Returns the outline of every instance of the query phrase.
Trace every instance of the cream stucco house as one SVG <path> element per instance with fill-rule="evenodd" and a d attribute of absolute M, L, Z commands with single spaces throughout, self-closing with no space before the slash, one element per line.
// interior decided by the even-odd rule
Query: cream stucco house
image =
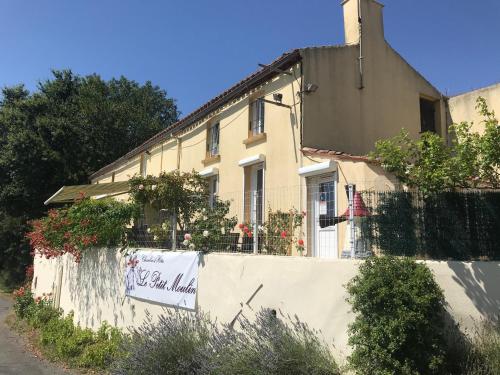
<path fill-rule="evenodd" d="M 396 181 L 366 157 L 377 140 L 396 135 L 403 126 L 415 138 L 423 131 L 434 131 L 443 136 L 447 133 L 446 105 L 444 96 L 389 45 L 384 36 L 382 4 L 374 0 L 346 0 L 342 2 L 345 27 L 345 44 L 304 48 L 290 51 L 239 82 L 182 119 L 117 160 L 89 176 L 93 184 L 125 181 L 135 174 L 152 175 L 175 170 L 188 171 L 195 170 L 210 180 L 211 189 L 223 199 L 232 199 L 232 211 L 241 221 L 262 222 L 268 209 L 295 209 L 309 213 L 302 229 L 308 256 L 337 258 L 345 246 L 345 223 L 320 229 L 319 216 L 337 216 L 346 210 L 347 200 L 344 188 L 346 184 L 355 184 L 358 190 L 383 190 L 395 188 Z"/>
<path fill-rule="evenodd" d="M 453 96 L 448 99 L 449 115 L 448 123 L 460 123 L 465 121 L 472 122 L 472 131 L 482 133 L 484 130 L 483 118 L 478 113 L 476 109 L 476 102 L 479 97 L 484 98 L 488 104 L 489 110 L 493 110 L 496 114 L 500 114 L 500 83 L 498 83 L 493 85 Z"/>

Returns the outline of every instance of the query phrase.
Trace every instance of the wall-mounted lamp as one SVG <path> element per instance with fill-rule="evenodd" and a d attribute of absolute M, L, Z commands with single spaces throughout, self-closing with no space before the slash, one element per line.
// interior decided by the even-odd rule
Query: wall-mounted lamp
<path fill-rule="evenodd" d="M 316 92 L 319 86 L 317 84 L 311 83 L 306 83 L 304 88 L 304 92 L 307 93 L 312 93 Z"/>
<path fill-rule="evenodd" d="M 147 150 L 145 152 L 147 155 L 151 155 L 151 152 L 148 150 Z"/>

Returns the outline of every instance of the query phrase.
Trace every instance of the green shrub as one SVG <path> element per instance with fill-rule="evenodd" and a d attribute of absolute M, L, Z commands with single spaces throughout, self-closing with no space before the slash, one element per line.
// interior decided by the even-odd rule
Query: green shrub
<path fill-rule="evenodd" d="M 52 302 L 49 300 L 40 300 L 39 302 L 31 305 L 29 309 L 28 315 L 26 319 L 30 326 L 36 329 L 42 328 L 43 327 L 52 320 L 55 320 L 60 318 L 62 314 L 62 311 L 52 307 Z"/>
<path fill-rule="evenodd" d="M 360 266 L 359 274 L 348 283 L 347 288 L 350 295 L 348 299 L 356 316 L 355 320 L 349 327 L 349 342 L 354 349 L 348 360 L 351 368 L 358 374 L 439 374 L 444 365 L 446 345 L 445 341 L 444 294 L 434 279 L 432 273 L 426 265 L 407 258 L 383 257 L 375 257 L 369 259 Z"/>
<path fill-rule="evenodd" d="M 105 369 L 109 367 L 111 363 L 124 355 L 121 349 L 121 347 L 124 337 L 120 330 L 115 327 L 111 327 L 108 323 L 104 322 L 95 335 L 93 343 L 85 347 L 77 362 L 78 366 L 88 368 L 94 368 Z"/>
<path fill-rule="evenodd" d="M 124 355 L 120 348 L 125 337 L 120 330 L 104 322 L 97 332 L 73 325 L 73 312 L 62 318 L 62 311 L 52 307 L 51 302 L 47 296 L 34 298 L 30 290 L 24 288 L 15 292 L 16 299 L 15 310 L 17 317 L 39 332 L 38 345 L 48 358 L 52 359 L 61 360 L 72 366 L 96 369 L 105 369 L 118 358 Z"/>
<path fill-rule="evenodd" d="M 200 374 L 207 374 L 230 375 L 234 374 L 245 375 L 279 375 L 283 374 L 294 375 L 330 375 L 339 374 L 339 370 L 330 352 L 329 348 L 320 341 L 316 332 L 310 329 L 296 318 L 285 322 L 275 316 L 270 310 L 264 309 L 258 313 L 255 322 L 250 322 L 245 319 L 240 320 L 241 327 L 236 330 L 226 326 L 221 332 L 216 331 L 212 336 L 208 346 L 199 351 Z"/>
<path fill-rule="evenodd" d="M 14 306 L 14 311 L 17 318 L 22 319 L 26 318 L 35 304 L 32 293 L 29 289 L 24 287 L 20 287 L 19 289 L 13 292 L 15 299 Z"/>
<path fill-rule="evenodd" d="M 81 355 L 85 347 L 93 342 L 93 332 L 88 329 L 83 329 L 73 324 L 73 314 L 71 313 L 61 319 L 54 319 L 50 321 L 45 325 L 41 327 L 40 336 L 40 341 L 48 354 L 54 358 L 67 361 L 74 365 L 75 358 Z"/>

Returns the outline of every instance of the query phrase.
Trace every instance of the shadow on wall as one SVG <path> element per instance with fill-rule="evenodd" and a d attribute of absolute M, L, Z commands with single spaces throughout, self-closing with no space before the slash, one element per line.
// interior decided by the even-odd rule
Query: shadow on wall
<path fill-rule="evenodd" d="M 66 275 L 73 275 L 73 277 L 67 277 L 66 280 L 70 294 L 71 301 L 76 310 L 80 312 L 78 318 L 81 324 L 94 328 L 99 326 L 103 320 L 107 320 L 110 324 L 117 325 L 121 325 L 129 318 L 124 315 L 124 311 L 129 310 L 128 315 L 134 318 L 135 312 L 128 298 L 125 297 L 123 288 L 117 288 L 116 282 L 123 279 L 124 261 L 124 257 L 114 249 L 107 249 L 98 251 L 90 251 L 85 253 L 80 264 L 75 264 L 71 265 L 71 272 L 67 272 Z M 113 316 L 103 316 L 103 310 L 109 311 L 113 311 Z"/>
<path fill-rule="evenodd" d="M 496 319 L 500 318 L 500 264 L 497 262 L 472 262 L 468 263 L 455 261 L 451 261 L 446 263 L 454 273 L 453 280 L 461 286 L 476 308 L 483 317 L 492 319 Z"/>

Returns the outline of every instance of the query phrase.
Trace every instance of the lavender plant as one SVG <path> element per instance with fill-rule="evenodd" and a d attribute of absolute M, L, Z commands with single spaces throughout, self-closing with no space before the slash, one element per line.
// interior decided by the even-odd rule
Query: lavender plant
<path fill-rule="evenodd" d="M 286 317 L 285 321 L 279 319 L 270 309 L 263 309 L 257 315 L 255 321 L 251 322 L 246 319 L 240 319 L 238 329 L 226 326 L 214 333 L 206 347 L 197 353 L 199 357 L 197 361 L 200 365 L 199 374 L 218 374 L 223 375 L 238 374 L 243 375 L 286 374 L 331 375 L 340 373 L 328 347 L 318 338 L 318 332 L 311 329 L 297 318 Z"/>
<path fill-rule="evenodd" d="M 131 330 L 130 338 L 123 345 L 123 350 L 128 354 L 116 362 L 111 370 L 111 374 L 148 374 L 197 374 L 201 364 L 196 360 L 200 357 L 195 353 L 205 347 L 210 338 L 213 327 L 208 317 L 200 313 L 189 313 L 180 310 L 160 316 L 157 322 L 153 322 L 152 316 L 148 313 L 146 320 L 139 328 Z"/>

